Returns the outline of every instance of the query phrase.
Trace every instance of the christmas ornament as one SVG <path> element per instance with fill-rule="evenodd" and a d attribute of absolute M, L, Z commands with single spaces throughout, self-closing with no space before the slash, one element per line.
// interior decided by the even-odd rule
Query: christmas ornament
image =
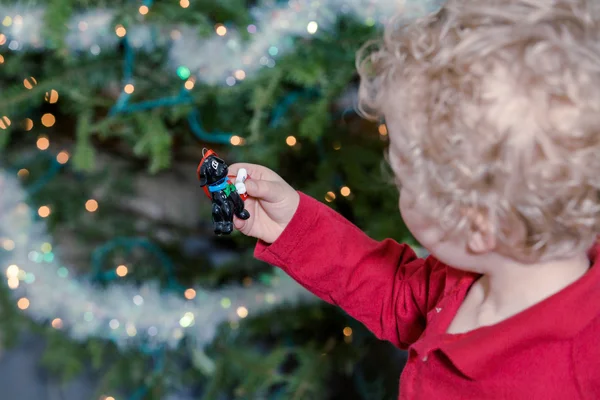
<path fill-rule="evenodd" d="M 211 200 L 213 204 L 212 209 L 212 215 L 214 226 L 214 231 L 217 235 L 233 233 L 233 219 L 234 215 L 243 220 L 247 220 L 250 216 L 249 212 L 244 208 L 244 201 L 247 196 L 246 194 L 245 181 L 248 177 L 246 169 L 239 169 L 237 176 L 232 176 L 228 175 L 228 165 L 212 150 L 203 149 L 203 157 L 198 166 L 197 173 L 200 184 L 204 189 L 205 193 Z"/>

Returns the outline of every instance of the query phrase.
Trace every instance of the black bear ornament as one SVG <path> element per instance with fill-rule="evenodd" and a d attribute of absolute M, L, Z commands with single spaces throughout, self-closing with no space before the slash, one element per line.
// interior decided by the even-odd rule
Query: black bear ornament
<path fill-rule="evenodd" d="M 218 235 L 233 233 L 233 219 L 234 215 L 243 220 L 247 220 L 250 216 L 249 212 L 244 208 L 244 201 L 247 197 L 245 187 L 245 181 L 248 177 L 246 169 L 239 169 L 237 176 L 228 176 L 228 165 L 221 159 L 217 155 L 213 150 L 203 149 L 203 157 L 197 168 L 198 179 L 206 194 L 212 202 L 212 214 L 214 226 L 214 232 Z"/>

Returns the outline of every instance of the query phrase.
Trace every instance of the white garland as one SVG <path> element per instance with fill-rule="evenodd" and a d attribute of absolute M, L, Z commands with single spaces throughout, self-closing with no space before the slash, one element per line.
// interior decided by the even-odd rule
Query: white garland
<path fill-rule="evenodd" d="M 273 68 L 277 56 L 291 50 L 287 40 L 292 36 L 309 36 L 332 25 L 339 15 L 350 14 L 369 25 L 383 23 L 390 17 L 402 11 L 408 19 L 438 8 L 442 0 L 289 0 L 286 4 L 277 4 L 269 0 L 251 10 L 255 21 L 247 30 L 252 33 L 251 40 L 244 42 L 237 31 L 230 29 L 222 36 L 216 34 L 207 39 L 200 38 L 193 27 L 185 26 L 160 27 L 158 38 L 153 38 L 151 27 L 143 24 L 128 28 L 127 34 L 134 47 L 152 50 L 156 45 L 155 40 L 172 40 L 169 53 L 169 68 L 173 70 L 181 66 L 189 68 L 198 80 L 213 84 L 226 84 L 231 86 L 265 66 Z M 112 10 L 96 9 L 75 15 L 71 20 L 65 41 L 72 51 L 85 51 L 96 55 L 103 51 L 114 50 L 121 39 L 116 35 Z M 42 33 L 43 9 L 32 9 L 17 6 L 9 7 L 0 7 L 0 15 L 10 15 L 14 22 L 8 27 L 0 27 L 8 38 L 6 45 L 13 51 L 45 47 Z"/>
<path fill-rule="evenodd" d="M 26 194 L 15 175 L 0 169 L 0 254 L 4 256 L 0 261 L 1 271 L 5 275 L 3 281 L 13 288 L 15 301 L 33 319 L 67 331 L 75 339 L 98 337 L 112 340 L 121 347 L 145 345 L 150 349 L 166 346 L 176 347 L 184 336 L 193 339 L 194 345 L 200 348 L 213 340 L 217 327 L 224 322 L 238 323 L 242 318 L 250 317 L 284 303 L 296 304 L 300 301 L 316 301 L 315 297 L 283 273 L 275 278 L 272 288 L 256 284 L 249 288 L 231 287 L 216 291 L 208 291 L 195 287 L 196 297 L 188 301 L 182 293 L 161 293 L 157 284 L 149 284 L 142 287 L 117 283 L 111 284 L 106 290 L 74 276 L 64 276 L 65 268 L 60 261 L 58 252 L 51 248 L 52 239 L 46 232 L 45 221 L 33 218 L 35 213 L 26 203 Z"/>

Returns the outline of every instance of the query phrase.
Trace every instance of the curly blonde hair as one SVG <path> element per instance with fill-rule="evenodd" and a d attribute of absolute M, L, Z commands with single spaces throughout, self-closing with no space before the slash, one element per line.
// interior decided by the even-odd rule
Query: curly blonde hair
<path fill-rule="evenodd" d="M 400 161 L 394 168 L 402 182 L 418 195 L 416 204 L 439 221 L 448 232 L 467 232 L 473 228 L 473 210 L 487 219 L 503 254 L 528 262 L 568 257 L 591 248 L 600 232 L 600 2 L 591 0 L 450 0 L 438 12 L 408 23 L 398 19 L 388 25 L 383 40 L 367 44 L 358 54 L 357 65 L 361 78 L 359 110 L 368 117 L 398 121 L 397 129 L 390 129 L 391 149 Z"/>

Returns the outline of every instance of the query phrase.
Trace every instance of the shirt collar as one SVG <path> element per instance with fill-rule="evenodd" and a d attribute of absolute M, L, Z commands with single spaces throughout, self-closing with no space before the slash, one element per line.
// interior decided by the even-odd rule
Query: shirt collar
<path fill-rule="evenodd" d="M 462 335 L 445 335 L 448 340 L 442 340 L 438 347 L 467 378 L 476 379 L 486 373 L 492 365 L 496 365 L 509 354 L 517 349 L 542 340 L 551 340 L 570 339 L 581 331 L 600 315 L 600 242 L 588 252 L 593 265 L 584 276 L 559 292 L 522 312 L 493 326 L 482 327 Z"/>

